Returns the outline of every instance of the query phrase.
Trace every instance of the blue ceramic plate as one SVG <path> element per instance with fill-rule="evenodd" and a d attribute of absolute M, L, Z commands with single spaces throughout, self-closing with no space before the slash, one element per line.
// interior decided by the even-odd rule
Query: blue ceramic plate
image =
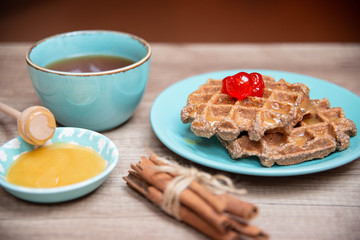
<path fill-rule="evenodd" d="M 360 127 L 360 115 L 358 109 L 360 105 L 360 98 L 356 95 L 345 89 L 329 82 L 309 76 L 288 72 L 270 70 L 252 69 L 242 69 L 238 70 L 230 70 L 207 73 L 191 77 L 178 82 L 168 88 L 157 97 L 153 104 L 150 117 L 153 130 L 159 139 L 169 148 L 176 153 L 189 160 L 212 168 L 242 174 L 264 176 L 284 176 L 299 175 L 313 173 L 335 168 L 350 162 L 356 159 L 360 156 L 360 139 L 359 135 L 352 137 L 350 146 L 347 150 L 340 152 L 335 152 L 323 159 L 309 161 L 290 166 L 281 166 L 275 165 L 270 168 L 263 167 L 256 157 L 246 158 L 239 160 L 234 160 L 230 158 L 226 150 L 218 141 L 215 137 L 208 139 L 195 136 L 190 129 L 190 124 L 183 124 L 180 119 L 180 113 L 182 108 L 186 105 L 186 101 L 189 94 L 196 90 L 210 78 L 217 79 L 221 79 L 227 76 L 232 75 L 240 71 L 253 72 L 258 72 L 262 74 L 272 76 L 277 80 L 282 78 L 289 82 L 294 83 L 298 82 L 306 84 L 310 89 L 310 95 L 311 99 L 319 99 L 325 97 L 329 99 L 332 107 L 341 106 L 345 112 L 346 117 L 354 121 L 357 126 Z"/>
<path fill-rule="evenodd" d="M 96 176 L 78 183 L 60 187 L 48 188 L 36 188 L 24 187 L 12 184 L 6 181 L 5 178 L 7 170 L 13 162 L 22 154 L 30 151 L 34 149 L 34 146 L 27 143 L 20 137 L 14 138 L 0 147 L 0 185 L 8 192 L 21 199 L 33 202 L 44 203 L 48 203 L 61 202 L 74 199 L 82 196 L 91 192 L 100 186 L 105 181 L 107 177 L 117 164 L 119 155 L 116 146 L 111 140 L 96 132 L 79 128 L 63 127 L 65 128 L 56 128 L 53 138 L 46 143 L 47 144 L 58 142 L 66 142 L 81 145 L 79 146 L 90 147 L 101 155 L 106 162 L 106 166 L 105 170 Z"/>

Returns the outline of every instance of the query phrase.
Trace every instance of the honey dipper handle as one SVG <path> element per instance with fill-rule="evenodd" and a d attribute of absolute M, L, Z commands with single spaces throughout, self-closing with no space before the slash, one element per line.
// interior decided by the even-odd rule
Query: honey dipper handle
<path fill-rule="evenodd" d="M 13 108 L 1 102 L 0 103 L 0 111 L 1 111 L 10 116 L 14 118 L 15 119 L 17 119 L 20 115 L 22 113 Z"/>

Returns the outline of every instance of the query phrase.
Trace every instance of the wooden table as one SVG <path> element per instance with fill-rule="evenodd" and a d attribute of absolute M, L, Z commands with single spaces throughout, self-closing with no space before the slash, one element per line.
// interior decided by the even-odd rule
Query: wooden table
<path fill-rule="evenodd" d="M 174 154 L 159 141 L 151 128 L 149 117 L 151 106 L 158 94 L 174 83 L 184 78 L 205 72 L 241 68 L 261 68 L 295 72 L 309 75 L 335 83 L 360 95 L 360 44 L 174 44 L 154 43 L 151 70 L 148 87 L 143 99 L 134 116 L 125 125 L 103 133 L 115 142 L 120 153 L 119 163 L 106 182 L 96 191 L 78 200 L 52 205 L 41 205 L 27 202 L 17 199 L 0 188 L 0 239 L 174 239 L 207 239 L 203 235 L 167 216 L 142 197 L 127 187 L 122 177 L 126 175 L 131 163 L 136 163 L 142 155 L 146 155 L 144 144 L 160 155 L 186 163 L 190 162 Z M 260 209 L 260 214 L 253 223 L 265 230 L 275 239 L 360 239 L 360 163 L 359 159 L 344 166 L 324 172 L 302 176 L 271 178 L 230 174 L 231 178 L 240 186 L 244 186 L 250 192 L 242 199 L 257 204 Z M 1 43 L 0 48 L 0 100 L 20 110 L 40 103 L 32 87 L 27 71 L 24 56 L 31 43 Z M 0 112 L 0 145 L 17 136 L 16 121 Z M 218 172 L 195 164 L 196 167 L 211 173 Z"/>

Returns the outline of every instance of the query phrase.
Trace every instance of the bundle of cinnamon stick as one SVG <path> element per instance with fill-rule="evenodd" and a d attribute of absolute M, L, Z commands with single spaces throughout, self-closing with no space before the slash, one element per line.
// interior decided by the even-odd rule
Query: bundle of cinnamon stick
<path fill-rule="evenodd" d="M 248 239 L 264 240 L 270 238 L 267 234 L 256 226 L 250 225 L 249 221 L 255 217 L 258 213 L 258 208 L 252 204 L 241 200 L 225 193 L 219 195 L 212 192 L 198 181 L 194 180 L 178 195 L 179 206 L 175 214 L 165 210 L 169 214 L 184 222 L 213 239 L 224 240 Z M 134 189 L 149 200 L 162 208 L 166 195 L 167 187 L 177 176 L 175 174 L 160 170 L 159 166 L 165 166 L 168 164 L 156 155 L 152 153 L 149 158 L 141 157 L 141 161 L 134 165 L 132 164 L 128 175 L 124 179 L 130 187 Z"/>

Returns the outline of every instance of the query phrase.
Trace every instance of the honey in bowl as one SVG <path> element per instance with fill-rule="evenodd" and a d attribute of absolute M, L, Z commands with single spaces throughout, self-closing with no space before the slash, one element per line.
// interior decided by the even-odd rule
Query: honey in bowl
<path fill-rule="evenodd" d="M 36 188 L 48 188 L 64 186 L 80 182 L 91 178 L 101 173 L 106 168 L 106 161 L 95 151 L 93 149 L 69 143 L 54 143 L 49 145 L 43 146 L 21 155 L 10 167 L 6 176 L 6 180 L 11 183 L 21 186 Z"/>
<path fill-rule="evenodd" d="M 134 61 L 124 57 L 105 55 L 87 55 L 85 56 L 71 57 L 59 60 L 49 64 L 45 66 L 45 68 L 53 70 L 65 72 L 80 73 L 86 73 L 107 71 L 125 67 L 135 63 Z"/>

